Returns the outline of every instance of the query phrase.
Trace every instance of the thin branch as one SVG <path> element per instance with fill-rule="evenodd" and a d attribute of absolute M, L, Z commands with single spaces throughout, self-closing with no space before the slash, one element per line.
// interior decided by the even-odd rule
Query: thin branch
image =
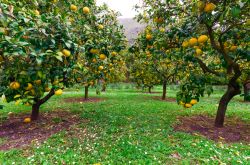
<path fill-rule="evenodd" d="M 195 59 L 196 59 L 202 69 L 204 73 L 208 73 L 206 72 L 211 73 L 217 76 L 221 76 L 220 73 L 217 72 L 211 69 L 207 66 L 206 65 L 206 64 L 201 61 L 203 60 L 200 60 L 200 59 L 196 57 Z"/>

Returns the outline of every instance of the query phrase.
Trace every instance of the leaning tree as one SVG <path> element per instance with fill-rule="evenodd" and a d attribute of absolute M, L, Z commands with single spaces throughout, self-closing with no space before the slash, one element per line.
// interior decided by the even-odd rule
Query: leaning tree
<path fill-rule="evenodd" d="M 227 90 L 220 100 L 215 121 L 215 127 L 223 127 L 226 110 L 230 100 L 241 93 L 241 79 L 247 74 L 245 69 L 239 66 L 241 65 L 239 64 L 248 66 L 250 59 L 248 41 L 249 43 L 249 37 L 248 33 L 249 27 L 249 16 L 248 12 L 249 6 L 247 2 L 236 0 L 206 0 L 188 1 L 190 0 L 178 1 L 171 0 L 167 1 L 153 1 L 145 0 L 143 5 L 145 12 L 140 16 L 150 20 L 155 19 L 155 21 L 160 23 L 163 22 L 166 29 L 171 29 L 171 27 L 175 27 L 183 32 L 179 34 L 179 41 L 184 42 L 178 46 L 180 47 L 178 53 L 183 60 L 184 66 L 188 66 L 187 63 L 192 63 L 193 70 L 191 67 L 186 74 L 190 75 L 186 77 L 181 86 L 181 92 L 179 92 L 177 98 L 180 103 L 188 103 L 194 98 L 198 100 L 203 95 L 208 87 L 210 90 L 212 84 L 217 81 L 224 81 L 227 85 Z M 197 70 L 201 70 L 204 74 L 197 74 Z M 191 107 L 190 103 L 188 106 Z"/>

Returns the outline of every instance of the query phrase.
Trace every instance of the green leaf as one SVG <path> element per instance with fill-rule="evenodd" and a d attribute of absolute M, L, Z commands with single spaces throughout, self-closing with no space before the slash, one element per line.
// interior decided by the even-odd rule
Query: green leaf
<path fill-rule="evenodd" d="M 241 12 L 240 8 L 236 7 L 234 7 L 231 9 L 231 13 L 233 17 L 239 17 L 240 16 L 240 12 Z"/>

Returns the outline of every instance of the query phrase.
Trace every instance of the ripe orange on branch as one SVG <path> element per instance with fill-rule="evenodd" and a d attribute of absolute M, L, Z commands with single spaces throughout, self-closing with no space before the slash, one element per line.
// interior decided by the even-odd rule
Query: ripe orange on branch
<path fill-rule="evenodd" d="M 88 7 L 84 7 L 83 10 L 84 15 L 85 14 L 89 14 L 90 13 L 90 9 Z"/>
<path fill-rule="evenodd" d="M 199 49 L 196 49 L 196 55 L 198 55 L 198 56 L 202 54 L 203 53 L 201 49 L 197 48 Z"/>
<path fill-rule="evenodd" d="M 55 91 L 55 95 L 59 96 L 63 94 L 63 90 L 62 89 L 58 89 L 60 90 Z"/>
<path fill-rule="evenodd" d="M 208 38 L 206 35 L 201 35 L 198 39 L 199 44 L 200 43 L 204 43 L 207 42 Z"/>
<path fill-rule="evenodd" d="M 33 87 L 34 86 L 30 83 L 28 83 L 27 87 L 24 89 L 28 91 L 32 89 Z"/>
<path fill-rule="evenodd" d="M 237 50 L 237 46 L 233 45 L 235 46 L 231 46 L 230 51 L 236 51 Z"/>
<path fill-rule="evenodd" d="M 65 57 L 69 57 L 71 54 L 71 52 L 69 50 L 65 49 L 64 48 L 62 52 Z"/>
<path fill-rule="evenodd" d="M 146 37 L 147 40 L 151 40 L 153 38 L 151 34 L 147 34 Z"/>
<path fill-rule="evenodd" d="M 105 68 L 103 66 L 99 66 L 98 69 L 100 71 L 101 71 Z"/>
<path fill-rule="evenodd" d="M 189 45 L 191 46 L 195 46 L 197 44 L 198 40 L 195 38 L 191 38 L 189 41 Z"/>
<path fill-rule="evenodd" d="M 99 57 L 101 60 L 105 60 L 106 59 L 106 55 L 102 54 L 101 53 Z"/>
<path fill-rule="evenodd" d="M 204 9 L 205 12 L 210 13 L 216 8 L 216 5 L 212 3 L 207 3 Z"/>
<path fill-rule="evenodd" d="M 20 83 L 18 82 L 11 82 L 10 84 L 10 88 L 14 90 L 16 90 L 20 88 Z"/>
<path fill-rule="evenodd" d="M 77 11 L 77 6 L 72 4 L 71 6 L 70 4 L 70 9 L 73 11 Z"/>

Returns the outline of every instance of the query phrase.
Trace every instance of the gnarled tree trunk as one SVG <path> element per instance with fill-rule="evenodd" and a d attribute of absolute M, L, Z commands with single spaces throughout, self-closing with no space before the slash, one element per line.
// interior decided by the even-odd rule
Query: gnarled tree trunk
<path fill-rule="evenodd" d="M 225 114 L 227 109 L 228 104 L 234 96 L 235 96 L 241 93 L 240 89 L 240 85 L 235 81 L 236 82 L 230 82 L 229 84 L 226 92 L 222 97 L 219 103 L 219 107 L 218 108 L 216 117 L 215 122 L 215 127 L 223 127 L 224 123 Z"/>
<path fill-rule="evenodd" d="M 88 98 L 88 93 L 89 89 L 88 91 L 89 87 L 90 86 L 85 86 L 85 92 L 84 99 L 87 100 Z"/>
<path fill-rule="evenodd" d="M 51 89 L 51 90 L 44 98 L 40 99 L 39 98 L 35 99 L 35 102 L 32 106 L 31 120 L 33 121 L 38 119 L 39 118 L 39 114 L 40 106 L 49 100 L 55 93 L 54 89 Z"/>
<path fill-rule="evenodd" d="M 166 99 L 167 87 L 167 81 L 165 79 L 163 82 L 163 87 L 162 100 L 165 100 Z"/>

